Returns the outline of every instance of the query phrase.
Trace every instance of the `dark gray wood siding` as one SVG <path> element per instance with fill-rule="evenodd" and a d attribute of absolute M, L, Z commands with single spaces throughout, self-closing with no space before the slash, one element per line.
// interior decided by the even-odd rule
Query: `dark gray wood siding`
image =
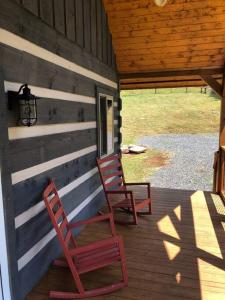
<path fill-rule="evenodd" d="M 109 50 L 107 54 L 107 48 L 112 49 L 112 41 L 110 37 L 110 33 L 107 21 L 107 17 L 104 11 L 102 0 L 48 0 L 50 1 L 42 0 L 14 0 L 17 2 L 30 12 L 37 16 L 46 23 L 54 28 L 68 39 L 74 41 L 88 52 L 92 54 L 92 56 L 97 57 L 102 61 L 110 66 L 111 66 L 113 53 L 112 54 Z M 96 50 L 96 44 L 98 47 L 98 54 Z M 99 32 L 95 31 L 98 27 Z"/>
<path fill-rule="evenodd" d="M 113 63 L 114 55 L 111 36 L 107 24 L 107 20 L 101 0 L 56 0 L 50 1 L 34 0 L 30 1 L 0 0 L 0 30 L 4 30 L 5 39 L 0 40 L 0 70 L 5 87 L 5 94 L 8 86 L 16 90 L 18 85 L 26 82 L 43 95 L 37 101 L 38 115 L 38 123 L 21 137 L 18 134 L 18 109 L 8 110 L 6 105 L 1 105 L 1 114 L 5 117 L 0 119 L 1 131 L 4 136 L 4 146 L 0 150 L 5 153 L 4 172 L 5 176 L 4 191 L 7 199 L 6 212 L 9 222 L 7 229 L 10 237 L 10 266 L 13 277 L 12 283 L 14 296 L 13 300 L 22 300 L 25 296 L 45 273 L 53 259 L 59 255 L 60 249 L 47 215 L 42 204 L 42 192 L 50 177 L 54 179 L 58 188 L 62 194 L 62 201 L 68 214 L 73 213 L 76 219 L 88 217 L 96 213 L 105 200 L 96 167 L 97 144 L 96 127 L 96 105 L 95 100 L 97 86 L 106 89 L 113 95 L 116 103 L 118 98 L 117 77 L 116 67 Z M 22 38 L 17 44 L 11 45 L 7 40 L 7 34 L 15 34 L 15 38 Z M 115 152 L 120 148 L 117 142 L 119 130 L 115 123 Z M 119 113 L 116 104 L 114 109 L 114 119 L 118 121 Z M 44 49 L 48 51 L 45 58 L 40 56 Z M 40 51 L 35 52 L 32 46 L 40 46 Z M 88 71 L 82 73 L 77 65 Z M 65 67 L 62 60 L 57 58 L 65 59 Z M 21 49 L 23 42 L 26 47 Z M 32 43 L 27 46 L 26 41 Z M 0 101 L 6 101 L 1 97 Z M 72 129 L 76 125 L 78 129 Z"/>

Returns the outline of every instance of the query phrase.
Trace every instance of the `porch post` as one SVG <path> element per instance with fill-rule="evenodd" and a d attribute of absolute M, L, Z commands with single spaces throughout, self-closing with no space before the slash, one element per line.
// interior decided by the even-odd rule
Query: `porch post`
<path fill-rule="evenodd" d="M 223 73 L 222 90 L 221 104 L 220 123 L 219 142 L 219 153 L 217 163 L 217 172 L 216 189 L 219 194 L 223 197 L 223 191 L 225 187 L 224 182 L 224 178 L 225 154 L 225 69 Z"/>

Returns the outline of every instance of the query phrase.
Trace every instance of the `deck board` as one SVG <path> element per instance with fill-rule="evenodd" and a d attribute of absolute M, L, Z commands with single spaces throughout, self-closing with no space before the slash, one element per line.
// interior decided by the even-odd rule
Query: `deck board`
<path fill-rule="evenodd" d="M 139 226 L 123 226 L 117 225 L 117 232 L 123 236 L 125 245 L 129 280 L 128 287 L 108 295 L 94 298 L 98 300 L 135 300 L 144 299 L 165 300 L 188 299 L 221 300 L 225 298 L 225 236 L 224 232 L 225 226 L 225 208 L 220 197 L 207 192 L 176 190 L 153 188 L 153 216 L 139 217 Z M 64 269 L 58 269 L 53 266 L 25 300 L 47 300 L 49 289 L 73 290 L 74 286 L 69 273 Z M 120 275 L 118 265 L 87 274 L 82 276 L 87 288 L 100 286 L 117 280 Z M 107 227 L 105 223 L 88 226 L 79 237 L 78 240 L 81 245 L 107 236 Z"/>

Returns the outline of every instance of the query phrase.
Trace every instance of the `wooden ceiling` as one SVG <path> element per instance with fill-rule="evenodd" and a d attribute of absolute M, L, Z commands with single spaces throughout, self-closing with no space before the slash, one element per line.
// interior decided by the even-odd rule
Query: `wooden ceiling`
<path fill-rule="evenodd" d="M 146 88 L 188 86 L 201 86 L 205 84 L 199 75 L 201 73 L 213 75 L 217 79 L 221 79 L 225 60 L 225 0 L 169 0 L 165 7 L 159 7 L 154 4 L 154 0 L 103 0 L 107 12 L 110 29 L 112 34 L 114 49 L 116 54 L 117 66 L 120 75 L 121 89 Z"/>

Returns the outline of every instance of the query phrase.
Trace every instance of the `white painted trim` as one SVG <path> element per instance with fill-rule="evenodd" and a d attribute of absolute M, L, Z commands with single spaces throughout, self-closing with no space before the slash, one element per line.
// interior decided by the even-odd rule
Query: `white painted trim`
<path fill-rule="evenodd" d="M 41 98 L 49 98 L 53 100 L 57 100 L 68 101 L 85 103 L 92 104 L 96 104 L 96 102 L 95 97 L 91 97 L 78 94 L 71 93 L 65 92 L 58 90 L 49 89 L 41 87 L 30 85 L 29 86 L 29 87 L 32 91 L 32 93 Z M 23 83 L 14 82 L 4 81 L 5 92 L 12 91 L 18 91 L 20 87 Z"/>
<path fill-rule="evenodd" d="M 3 202 L 2 189 L 1 170 L 0 171 L 0 238 L 0 259 L 1 275 L 2 285 L 3 299 L 7 300 L 11 300 L 12 299 L 11 294 L 9 278 L 8 258 L 7 249 L 6 235 L 5 224 L 4 209 Z"/>
<path fill-rule="evenodd" d="M 93 146 L 88 147 L 72 153 L 53 159 L 37 165 L 28 168 L 11 174 L 12 182 L 13 185 L 20 182 L 49 170 L 56 167 L 73 160 L 97 150 L 97 146 L 93 144 Z"/>
<path fill-rule="evenodd" d="M 6 45 L 27 53 L 44 60 L 54 64 L 68 70 L 84 76 L 102 83 L 111 87 L 117 89 L 117 83 L 102 76 L 94 72 L 76 64 L 70 61 L 35 44 L 21 37 L 2 28 L 0 28 L 0 42 Z"/>
<path fill-rule="evenodd" d="M 55 229 L 53 229 L 46 235 L 30 249 L 21 257 L 19 258 L 17 262 L 19 271 L 25 267 L 44 247 L 53 239 L 56 235 Z M 69 221 L 70 221 L 82 211 L 103 189 L 101 185 L 79 205 L 67 216 L 68 220 Z"/>
<path fill-rule="evenodd" d="M 41 136 L 50 135 L 68 132 L 83 130 L 96 128 L 96 121 L 92 122 L 85 122 L 67 123 L 59 124 L 41 125 L 29 127 L 23 126 L 9 127 L 8 130 L 9 140 L 13 140 L 20 139 L 36 137 Z"/>
<path fill-rule="evenodd" d="M 16 229 L 23 225 L 24 224 L 37 215 L 46 208 L 43 200 L 31 207 L 19 215 L 15 218 L 15 227 Z M 86 173 L 59 190 L 58 193 L 60 197 L 61 198 L 66 195 L 74 189 L 76 188 L 87 180 L 91 178 L 93 176 L 98 172 L 98 170 L 95 166 L 95 168 Z"/>

